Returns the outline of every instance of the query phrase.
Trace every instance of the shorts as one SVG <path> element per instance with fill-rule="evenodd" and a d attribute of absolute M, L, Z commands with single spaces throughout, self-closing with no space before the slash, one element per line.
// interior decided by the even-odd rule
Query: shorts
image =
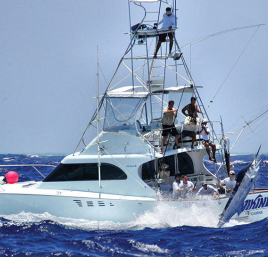
<path fill-rule="evenodd" d="M 175 128 L 174 124 L 172 125 L 163 125 L 162 137 L 163 136 L 168 136 L 169 132 L 170 133 L 174 136 L 178 135 L 177 129 Z"/>
<path fill-rule="evenodd" d="M 188 136 L 192 136 L 190 135 L 196 132 L 191 131 L 183 130 L 182 133 L 183 135 Z"/>
<path fill-rule="evenodd" d="M 196 133 L 194 131 L 184 130 L 181 132 L 184 136 L 189 137 L 194 133 Z"/>
<path fill-rule="evenodd" d="M 159 41 L 161 42 L 165 42 L 166 41 L 166 37 L 169 36 L 169 38 L 173 38 L 173 33 L 165 33 L 163 34 L 159 34 Z"/>
<path fill-rule="evenodd" d="M 213 142 L 209 140 L 204 140 L 205 143 L 211 144 Z"/>

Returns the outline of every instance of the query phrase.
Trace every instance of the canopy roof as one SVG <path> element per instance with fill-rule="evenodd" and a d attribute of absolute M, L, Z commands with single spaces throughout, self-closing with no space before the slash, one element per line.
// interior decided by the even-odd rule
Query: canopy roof
<path fill-rule="evenodd" d="M 143 86 L 127 86 L 119 88 L 110 91 L 107 93 L 107 97 L 131 97 L 146 98 L 150 93 L 148 89 Z M 164 90 L 161 88 L 157 88 L 157 87 L 153 89 L 152 94 L 167 93 L 171 92 L 175 93 L 190 92 L 194 92 L 194 91 L 193 87 L 189 86 L 180 86 L 178 87 L 172 87 L 164 88 Z M 201 88 L 203 87 L 199 87 L 197 88 Z"/>
<path fill-rule="evenodd" d="M 109 91 L 107 94 L 108 97 L 133 97 L 146 98 L 149 93 L 149 92 L 145 87 L 141 86 L 125 86 L 120 88 L 119 88 Z"/>
<path fill-rule="evenodd" d="M 157 2 L 160 0 L 131 0 L 131 2 Z"/>

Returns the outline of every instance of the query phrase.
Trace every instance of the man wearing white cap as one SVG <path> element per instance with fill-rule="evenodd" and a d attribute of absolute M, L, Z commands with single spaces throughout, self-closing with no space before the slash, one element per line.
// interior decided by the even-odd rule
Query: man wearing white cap
<path fill-rule="evenodd" d="M 208 152 L 209 160 L 216 162 L 214 163 L 217 163 L 215 156 L 216 150 L 216 145 L 209 139 L 209 135 L 210 131 L 207 125 L 208 120 L 204 118 L 201 124 L 201 130 L 199 132 L 200 136 L 201 134 L 203 139 L 203 144 L 206 148 L 207 154 Z M 211 157 L 210 146 L 212 149 L 213 157 Z"/>

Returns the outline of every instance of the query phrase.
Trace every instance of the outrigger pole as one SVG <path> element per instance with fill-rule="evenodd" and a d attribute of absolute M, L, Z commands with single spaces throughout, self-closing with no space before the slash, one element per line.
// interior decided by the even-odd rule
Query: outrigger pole
<path fill-rule="evenodd" d="M 232 146 L 230 150 L 231 151 L 234 147 L 236 143 L 240 137 L 246 127 L 248 126 L 251 130 L 253 132 L 249 125 L 261 117 L 265 114 L 268 113 L 268 109 L 267 109 L 255 118 L 251 120 L 248 122 L 243 118 L 246 124 L 244 125 L 235 132 L 232 134 L 234 134 L 241 129 L 241 130 L 235 141 Z"/>
<path fill-rule="evenodd" d="M 97 112 L 97 136 L 98 154 L 98 170 L 99 184 L 99 188 L 102 188 L 101 183 L 101 170 L 100 153 L 101 149 L 100 145 L 99 134 L 100 121 L 99 112 Z M 97 109 L 99 105 L 99 50 L 97 46 Z"/>

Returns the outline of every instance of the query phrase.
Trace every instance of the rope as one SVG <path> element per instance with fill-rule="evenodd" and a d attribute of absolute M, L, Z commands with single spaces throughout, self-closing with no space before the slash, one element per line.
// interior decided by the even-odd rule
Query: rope
<path fill-rule="evenodd" d="M 235 63 L 229 72 L 219 88 L 214 96 L 210 102 L 211 103 L 213 103 L 213 101 L 226 81 L 227 79 L 230 75 L 236 65 L 244 53 L 251 41 L 257 32 L 260 26 L 261 25 L 259 25 L 253 35 L 250 39 L 249 41 L 245 47 Z M 209 106 L 208 107 L 209 109 Z"/>

